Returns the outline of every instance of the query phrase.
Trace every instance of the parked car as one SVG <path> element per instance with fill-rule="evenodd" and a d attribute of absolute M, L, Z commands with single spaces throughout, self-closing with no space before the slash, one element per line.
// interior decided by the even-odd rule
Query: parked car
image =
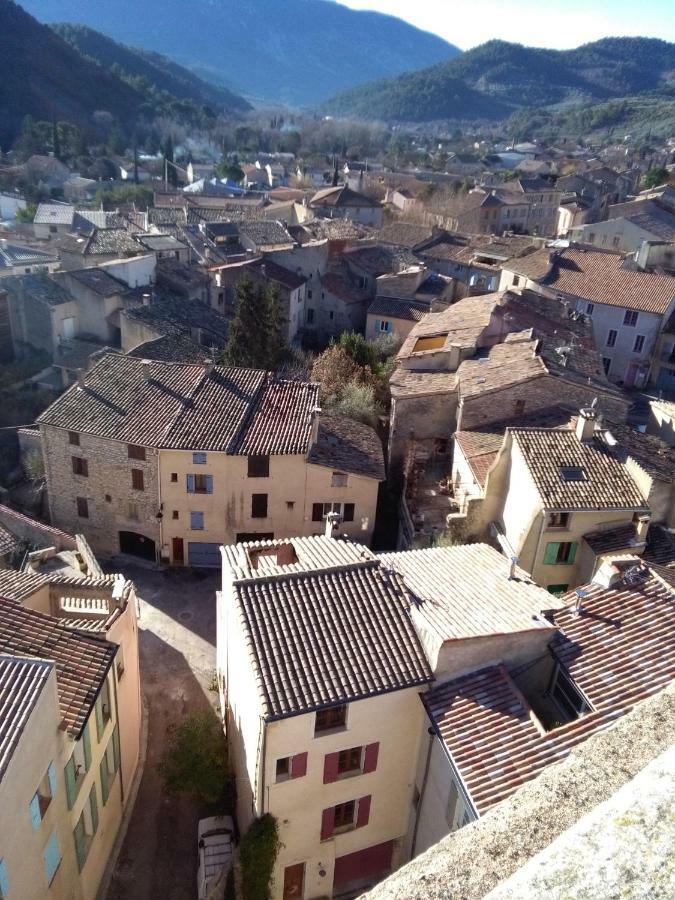
<path fill-rule="evenodd" d="M 198 824 L 198 900 L 206 900 L 210 889 L 216 881 L 225 876 L 232 864 L 235 843 L 234 834 L 234 823 L 231 816 L 217 816 L 201 819 Z"/>

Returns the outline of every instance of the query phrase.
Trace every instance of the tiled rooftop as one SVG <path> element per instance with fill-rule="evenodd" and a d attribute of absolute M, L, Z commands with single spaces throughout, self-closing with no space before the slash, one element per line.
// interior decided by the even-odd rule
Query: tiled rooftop
<path fill-rule="evenodd" d="M 546 509 L 577 510 L 624 509 L 647 510 L 647 506 L 636 484 L 616 456 L 600 440 L 580 441 L 573 430 L 557 429 L 529 429 L 509 428 L 508 432 L 520 454 Z"/>
<path fill-rule="evenodd" d="M 586 533 L 583 538 L 596 555 L 630 550 L 642 542 L 638 540 L 634 524 L 626 524 L 609 529 Z"/>
<path fill-rule="evenodd" d="M 50 663 L 42 660 L 28 659 L 11 655 L 0 655 L 0 783 L 3 777 L 31 714 L 40 697 L 49 677 L 52 667 Z"/>
<path fill-rule="evenodd" d="M 116 650 L 114 645 L 98 638 L 91 638 L 72 631 L 62 623 L 48 615 L 25 608 L 13 601 L 0 597 L 0 653 L 37 658 L 55 662 L 56 667 L 60 709 L 66 728 L 73 738 L 77 739 L 80 735 L 113 660 Z"/>
<path fill-rule="evenodd" d="M 279 381 L 258 370 L 174 364 L 109 354 L 87 373 L 84 390 L 75 384 L 40 416 L 39 423 L 150 447 L 222 451 L 230 453 L 266 453 L 289 454 L 305 453 L 308 449 L 311 430 L 310 411 L 316 404 L 318 385 Z"/>
<path fill-rule="evenodd" d="M 326 466 L 339 471 L 374 478 L 383 481 L 385 477 L 384 458 L 382 444 L 375 430 L 369 426 L 346 417 L 321 413 L 319 420 L 317 438 L 310 449 L 308 460 L 312 464 Z"/>
<path fill-rule="evenodd" d="M 511 563 L 505 556 L 486 544 L 465 545 L 379 554 L 383 564 L 399 574 L 412 596 L 414 607 L 442 641 L 468 638 L 496 634 L 506 634 L 551 627 L 540 613 L 557 605 L 553 596 L 535 584 L 526 573 L 518 569 L 514 578 L 509 578 Z"/>
<path fill-rule="evenodd" d="M 675 597 L 672 589 L 660 576 L 659 569 L 652 569 L 639 582 L 607 589 L 594 585 L 586 586 L 587 593 L 579 616 L 569 608 L 554 614 L 554 623 L 562 631 L 552 642 L 552 651 L 590 702 L 593 710 L 572 721 L 544 732 L 533 720 L 531 708 L 504 666 L 494 666 L 434 688 L 424 701 L 479 813 L 483 814 L 550 765 L 563 760 L 575 746 L 631 710 L 635 704 L 657 693 L 675 679 L 675 640 L 672 625 Z M 574 593 L 564 599 L 573 604 Z"/>
<path fill-rule="evenodd" d="M 480 344 L 480 339 L 504 297 L 504 293 L 494 293 L 481 296 L 465 298 L 439 312 L 428 313 L 411 331 L 404 342 L 398 354 L 398 359 L 405 359 L 419 352 L 415 349 L 419 339 L 439 335 L 445 339 L 438 349 L 443 350 L 453 345 L 465 348 L 473 348 Z"/>
<path fill-rule="evenodd" d="M 22 572 L 12 569 L 0 569 L 0 596 L 17 602 L 36 593 L 42 587 L 49 582 L 47 577 L 34 572 Z"/>
<path fill-rule="evenodd" d="M 39 203 L 34 219 L 34 224 L 41 224 L 56 225 L 60 224 L 67 225 L 71 224 L 75 210 L 74 206 L 66 204 L 46 203 Z"/>
<path fill-rule="evenodd" d="M 364 699 L 371 696 L 424 684 L 431 679 L 430 670 L 404 601 L 394 582 L 386 576 L 377 562 L 373 561 L 350 567 L 235 583 L 234 588 L 238 613 L 249 642 L 265 717 L 272 719 L 303 713 L 322 707 Z"/>
<path fill-rule="evenodd" d="M 375 315 L 415 322 L 420 322 L 429 311 L 429 303 L 412 299 L 404 300 L 384 296 L 380 296 L 372 303 L 368 310 L 368 315 Z"/>

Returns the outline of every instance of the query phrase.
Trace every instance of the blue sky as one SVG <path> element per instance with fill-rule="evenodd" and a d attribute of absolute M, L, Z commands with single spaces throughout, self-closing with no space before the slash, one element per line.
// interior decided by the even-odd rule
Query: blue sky
<path fill-rule="evenodd" d="M 423 29 L 434 32 L 463 49 L 497 38 L 537 46 L 564 48 L 574 47 L 606 36 L 641 35 L 656 37 L 675 42 L 675 2 L 668 0 L 567 0 L 561 3 L 548 0 L 423 0 L 338 0 L 353 9 L 369 9 L 398 16 Z"/>

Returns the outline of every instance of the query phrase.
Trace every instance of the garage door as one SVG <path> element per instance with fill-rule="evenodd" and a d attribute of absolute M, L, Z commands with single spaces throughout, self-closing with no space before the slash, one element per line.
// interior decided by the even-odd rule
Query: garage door
<path fill-rule="evenodd" d="M 354 896 L 364 888 L 373 885 L 391 872 L 393 849 L 393 840 L 378 845 L 340 857 L 335 859 L 333 892 L 334 898 L 343 894 Z"/>
<path fill-rule="evenodd" d="M 213 567 L 217 568 L 221 566 L 220 543 L 188 542 L 188 564 L 197 567 Z"/>

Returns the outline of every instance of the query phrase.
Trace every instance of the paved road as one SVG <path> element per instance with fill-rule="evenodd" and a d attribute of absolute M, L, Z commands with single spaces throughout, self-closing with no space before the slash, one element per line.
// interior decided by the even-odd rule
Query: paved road
<path fill-rule="evenodd" d="M 164 749 L 168 728 L 194 709 L 217 705 L 218 695 L 208 690 L 216 665 L 216 635 L 215 592 L 219 585 L 218 573 L 148 569 L 118 558 L 105 567 L 110 571 L 121 571 L 135 582 L 140 600 L 140 642 L 142 690 L 148 710 L 148 740 L 146 764 L 128 829 L 107 896 L 108 900 L 193 900 L 196 896 L 196 826 L 202 812 L 194 801 L 184 796 L 170 797 L 165 794 L 155 767 Z"/>

